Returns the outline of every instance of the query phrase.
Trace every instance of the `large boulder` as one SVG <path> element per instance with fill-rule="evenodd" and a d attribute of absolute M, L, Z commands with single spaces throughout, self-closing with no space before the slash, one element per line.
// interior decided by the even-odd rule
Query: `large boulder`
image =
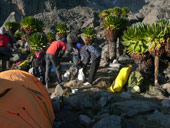
<path fill-rule="evenodd" d="M 146 15 L 143 21 L 143 23 L 150 24 L 152 24 L 161 19 L 169 19 L 170 17 L 170 10 L 161 8 L 159 7 L 154 8 L 148 15 Z"/>
<path fill-rule="evenodd" d="M 11 12 L 10 14 L 5 21 L 3 25 L 4 27 L 5 25 L 5 23 L 8 22 L 19 22 L 20 21 L 22 16 L 18 13 L 16 12 Z"/>
<path fill-rule="evenodd" d="M 156 109 L 160 106 L 159 105 L 155 103 L 147 101 L 140 101 L 130 100 L 132 101 L 128 101 L 120 102 L 112 103 L 111 108 L 111 110 L 114 114 L 118 114 L 123 113 L 128 116 L 131 117 L 136 115 L 140 113 L 143 113 L 155 110 Z"/>

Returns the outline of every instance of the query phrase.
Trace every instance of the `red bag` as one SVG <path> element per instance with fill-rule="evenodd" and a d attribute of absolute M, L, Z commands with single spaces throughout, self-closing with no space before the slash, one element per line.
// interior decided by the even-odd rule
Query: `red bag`
<path fill-rule="evenodd" d="M 32 61 L 32 65 L 33 67 L 37 67 L 41 65 L 42 64 L 43 56 L 43 52 L 41 51 L 35 51 L 35 53 Z"/>

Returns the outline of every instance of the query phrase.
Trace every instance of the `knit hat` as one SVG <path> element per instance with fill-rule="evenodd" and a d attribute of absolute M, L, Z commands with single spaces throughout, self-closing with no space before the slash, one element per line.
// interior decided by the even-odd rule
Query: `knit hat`
<path fill-rule="evenodd" d="M 1 27 L 0 30 L 0 34 L 5 34 L 6 32 L 6 31 L 4 27 Z"/>
<path fill-rule="evenodd" d="M 61 41 L 64 41 L 62 42 L 67 43 L 67 39 L 66 38 L 62 38 Z"/>
<path fill-rule="evenodd" d="M 81 43 L 79 43 L 75 46 L 79 49 L 83 46 Z"/>

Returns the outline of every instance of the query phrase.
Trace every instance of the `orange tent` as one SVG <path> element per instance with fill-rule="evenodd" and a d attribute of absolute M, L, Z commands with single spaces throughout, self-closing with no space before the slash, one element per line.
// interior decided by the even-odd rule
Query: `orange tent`
<path fill-rule="evenodd" d="M 31 128 L 29 127 L 36 128 L 52 128 L 54 119 L 54 113 L 52 107 L 51 101 L 49 97 L 48 93 L 45 88 L 41 83 L 39 80 L 38 80 L 32 75 L 26 72 L 19 70 L 9 70 L 0 73 L 0 127 L 3 128 Z"/>

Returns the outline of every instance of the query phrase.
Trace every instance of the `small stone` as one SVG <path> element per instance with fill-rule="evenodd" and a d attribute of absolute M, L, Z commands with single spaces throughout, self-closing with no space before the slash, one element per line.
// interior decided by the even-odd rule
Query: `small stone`
<path fill-rule="evenodd" d="M 92 121 L 88 116 L 84 115 L 80 115 L 79 117 L 80 121 L 81 124 L 85 126 L 89 126 L 90 125 Z"/>
<path fill-rule="evenodd" d="M 55 95 L 58 96 L 62 96 L 64 91 L 64 89 L 59 85 L 57 85 L 55 89 Z"/>
<path fill-rule="evenodd" d="M 170 107 L 170 100 L 169 99 L 164 99 L 164 101 L 163 99 L 161 103 L 163 107 Z"/>
<path fill-rule="evenodd" d="M 131 95 L 127 92 L 122 92 L 120 95 L 120 97 L 128 99 L 132 98 L 131 97 Z"/>

